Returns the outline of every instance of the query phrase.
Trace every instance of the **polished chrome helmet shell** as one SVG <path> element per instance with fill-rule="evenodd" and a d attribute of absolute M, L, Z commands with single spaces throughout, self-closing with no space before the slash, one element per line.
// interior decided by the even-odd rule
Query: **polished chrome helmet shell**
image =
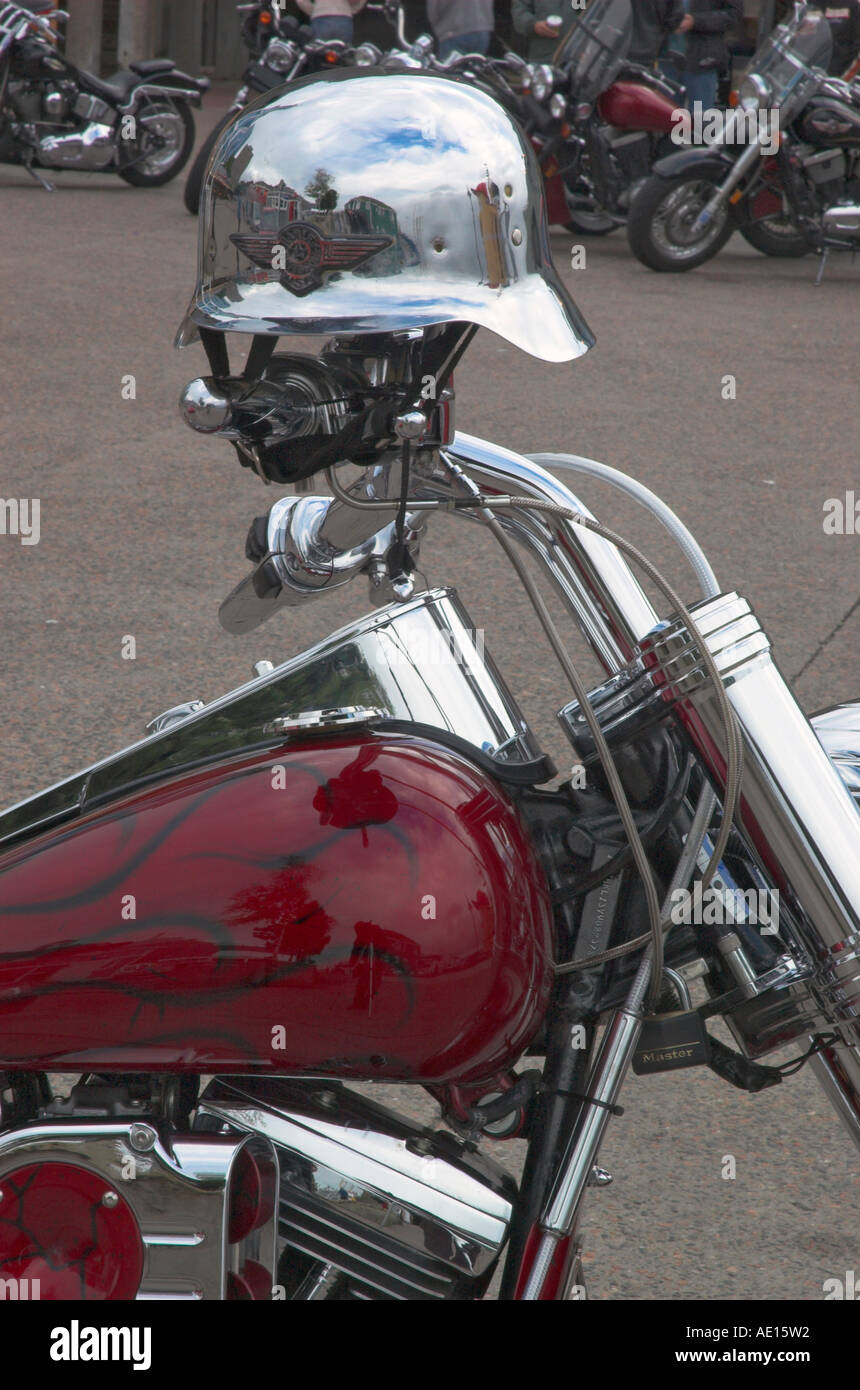
<path fill-rule="evenodd" d="M 502 107 L 489 96 L 460 81 L 420 73 L 390 74 L 341 70 L 292 83 L 273 99 L 256 101 L 231 123 L 217 143 L 206 174 L 200 214 L 198 284 L 176 341 L 180 346 L 195 339 L 197 328 L 280 335 L 383 333 L 457 321 L 477 323 L 544 361 L 564 361 L 579 356 L 593 344 L 593 336 L 551 264 L 541 175 L 528 141 Z"/>

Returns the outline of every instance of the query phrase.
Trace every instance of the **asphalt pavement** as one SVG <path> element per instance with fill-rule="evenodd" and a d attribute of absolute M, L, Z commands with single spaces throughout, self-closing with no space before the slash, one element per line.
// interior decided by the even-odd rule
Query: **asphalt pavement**
<path fill-rule="evenodd" d="M 0 302 L 3 312 L 0 498 L 40 499 L 40 543 L 0 533 L 0 613 L 2 617 L 0 803 L 10 803 L 141 736 L 147 719 L 180 700 L 212 698 L 247 679 L 254 659 L 283 660 L 368 609 L 365 582 L 280 617 L 251 637 L 231 638 L 217 624 L 217 604 L 245 573 L 244 540 L 249 522 L 280 494 L 237 467 L 230 447 L 190 433 L 176 412 L 180 388 L 205 368 L 199 347 L 175 353 L 171 342 L 195 282 L 196 224 L 182 208 L 182 179 L 160 190 L 135 190 L 115 178 L 61 173 L 50 196 L 19 170 L 0 165 Z M 766 260 L 736 236 L 711 265 L 683 276 L 656 276 L 631 258 L 623 232 L 585 241 L 586 267 L 571 270 L 572 237 L 556 229 L 552 237 L 555 260 L 597 337 L 597 347 L 576 364 L 548 367 L 482 331 L 456 375 L 458 426 L 522 452 L 570 450 L 628 470 L 668 500 L 705 546 L 723 588 L 750 597 L 773 642 L 776 658 L 807 712 L 860 695 L 860 533 L 825 534 L 826 501 L 860 491 L 856 421 L 859 266 L 835 257 L 817 289 L 814 260 Z M 601 1159 L 616 1181 L 589 1199 L 585 1251 L 590 1297 L 609 1299 L 822 1299 L 824 1281 L 860 1269 L 857 1157 L 809 1072 L 754 1098 L 729 1088 L 707 1071 L 629 1079 L 623 1094 L 626 1115 L 611 1122 Z M 430 581 L 455 583 L 531 721 L 557 760 L 568 754 L 552 716 L 568 694 L 505 563 L 481 532 L 446 518 L 431 527 L 420 561 Z M 607 489 L 590 485 L 580 493 L 596 514 L 643 547 L 693 600 L 696 589 L 658 525 Z M 385 1097 L 431 1119 L 439 1112 L 422 1091 L 398 1086 Z M 198 125 L 202 136 L 230 93 L 215 90 Z M 495 1144 L 493 1154 L 516 1167 L 522 1146 Z M 727 1155 L 735 1157 L 736 1177 L 724 1178 Z"/>

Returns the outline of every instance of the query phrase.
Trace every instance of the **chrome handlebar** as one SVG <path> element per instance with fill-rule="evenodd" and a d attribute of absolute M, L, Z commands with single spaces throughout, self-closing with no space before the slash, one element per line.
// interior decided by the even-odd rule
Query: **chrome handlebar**
<path fill-rule="evenodd" d="M 230 632 L 249 631 L 284 606 L 296 606 L 364 572 L 370 575 L 372 601 L 384 603 L 409 594 L 388 589 L 379 579 L 379 565 L 395 541 L 393 517 L 400 495 L 400 462 L 395 459 L 366 471 L 338 497 L 307 496 L 284 498 L 270 510 L 267 529 L 268 556 L 222 603 L 219 620 Z M 658 621 L 656 613 L 623 556 L 609 542 L 562 517 L 520 507 L 498 515 L 501 526 L 536 555 L 557 588 L 567 608 L 607 671 L 616 671 L 629 659 L 633 646 Z M 418 543 L 430 512 L 450 507 L 465 496 L 457 483 L 456 470 L 460 466 L 487 498 L 515 493 L 591 514 L 564 484 L 529 458 L 458 431 L 452 444 L 430 463 L 414 466 L 407 521 L 410 543 Z"/>

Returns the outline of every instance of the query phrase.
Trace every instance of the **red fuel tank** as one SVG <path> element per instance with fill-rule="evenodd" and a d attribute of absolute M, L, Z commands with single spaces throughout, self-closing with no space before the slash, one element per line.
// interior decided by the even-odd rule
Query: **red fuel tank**
<path fill-rule="evenodd" d="M 663 93 L 635 81 L 619 80 L 606 89 L 598 98 L 597 107 L 599 115 L 609 124 L 617 128 L 631 130 L 670 133 L 677 121 L 672 121 L 678 110 L 677 103 Z"/>
<path fill-rule="evenodd" d="M 461 756 L 424 738 L 354 734 L 310 739 L 176 776 L 32 839 L 0 857 L 0 1070 L 227 1072 L 271 1072 L 443 1082 L 486 1078 L 515 1060 L 536 1031 L 550 999 L 552 930 L 545 879 L 517 812 L 495 782 Z"/>

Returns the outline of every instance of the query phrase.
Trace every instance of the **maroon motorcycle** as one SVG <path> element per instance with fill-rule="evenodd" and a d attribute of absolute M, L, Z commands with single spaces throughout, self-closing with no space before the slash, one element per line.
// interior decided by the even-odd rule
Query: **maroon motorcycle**
<path fill-rule="evenodd" d="M 815 1070 L 855 1139 L 860 1138 L 860 704 L 806 720 L 772 660 L 767 639 L 745 600 L 719 590 L 706 558 L 676 516 L 635 480 L 578 455 L 525 456 L 452 430 L 451 373 L 480 325 L 547 362 L 571 361 L 594 339 L 549 260 L 540 171 L 522 129 L 485 93 L 442 77 L 369 71 L 301 79 L 267 104 L 241 113 L 215 146 L 204 189 L 197 285 L 177 341 L 202 345 L 209 366 L 181 394 L 186 424 L 233 447 L 239 464 L 285 492 L 251 528 L 245 550 L 253 566 L 221 606 L 221 625 L 237 634 L 364 576 L 372 612 L 208 704 L 190 700 L 159 715 L 142 741 L 0 814 L 0 1278 L 20 1296 L 46 1299 L 471 1300 L 484 1296 L 501 1268 L 500 1299 L 533 1301 L 585 1297 L 578 1230 L 587 1191 L 611 1180 L 596 1160 L 625 1075 L 700 1065 L 750 1093 L 782 1082 L 788 1069 L 761 1060 L 791 1042 Z M 505 550 L 542 630 L 572 689 L 558 718 L 572 751 L 559 777 L 453 589 L 418 586 L 418 549 L 436 512 L 463 518 Z M 654 511 L 692 565 L 700 598 L 689 608 L 644 556 L 593 518 L 557 473 L 607 481 Z M 425 1087 L 440 1104 L 442 1128 L 423 1127 L 366 1098 L 347 1083 L 379 1081 Z M 520 1185 L 480 1146 L 519 1136 L 529 1143 Z M 588 694 L 567 645 L 579 632 L 607 679 Z M 571 632 L 560 630 L 519 551 L 535 558 L 562 601 Z M 665 595 L 662 623 L 628 560 Z M 687 975 L 705 978 L 709 1002 L 693 1007 Z M 728 1022 L 736 1049 L 709 1032 L 714 1015 Z"/>
<path fill-rule="evenodd" d="M 549 220 L 579 235 L 603 235 L 624 224 L 634 193 L 658 159 L 676 150 L 670 138 L 685 100 L 683 88 L 638 65 L 626 63 L 632 35 L 631 0 L 594 0 L 560 45 L 552 65 L 531 65 L 527 71 L 523 101 L 545 178 Z"/>

